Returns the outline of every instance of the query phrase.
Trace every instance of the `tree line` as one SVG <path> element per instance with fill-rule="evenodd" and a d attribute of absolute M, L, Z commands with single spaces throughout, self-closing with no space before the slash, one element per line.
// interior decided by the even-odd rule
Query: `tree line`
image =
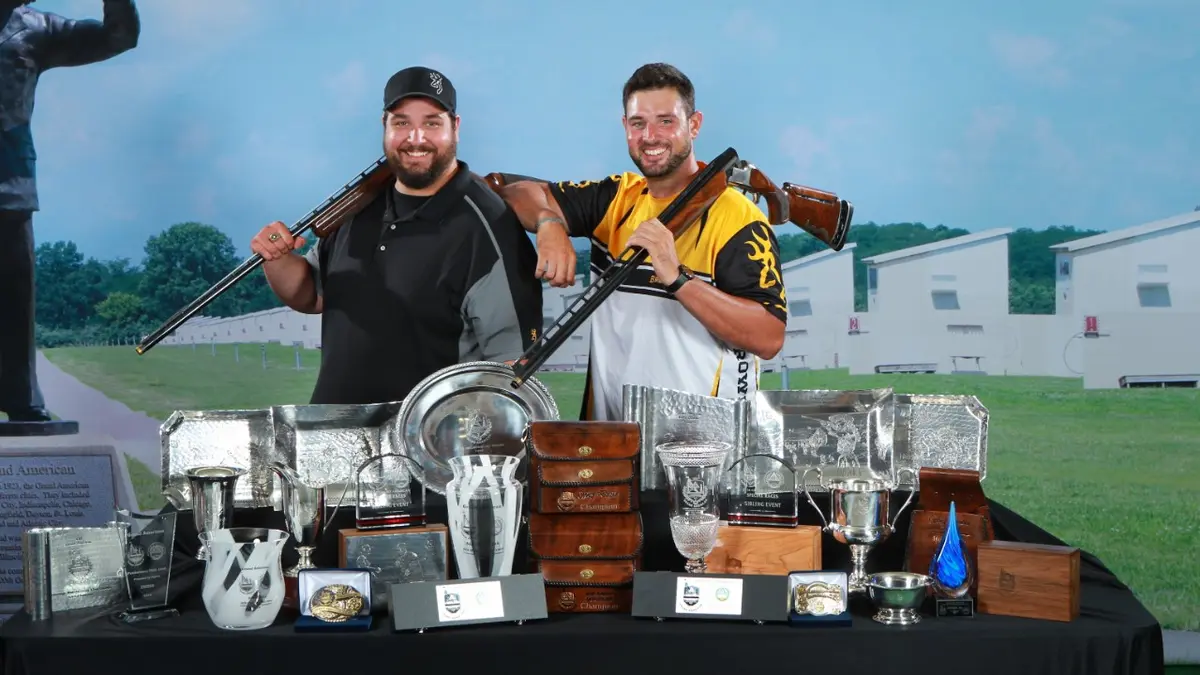
<path fill-rule="evenodd" d="M 230 237 L 212 225 L 190 222 L 175 224 L 146 241 L 142 263 L 136 265 L 127 258 L 100 260 L 85 256 L 72 241 L 43 242 L 36 249 L 37 302 L 36 327 L 38 346 L 51 347 L 78 344 L 106 344 L 135 342 L 215 284 L 242 262 Z M 1025 228 L 1014 231 L 1009 240 L 1010 312 L 1017 314 L 1054 314 L 1054 256 L 1048 247 L 1101 232 L 1057 225 L 1040 231 Z M 910 223 L 876 224 L 870 222 L 853 226 L 848 239 L 858 245 L 854 250 L 855 310 L 866 311 L 866 267 L 862 258 L 969 234 L 966 229 Z M 234 316 L 281 306 L 258 268 L 200 312 L 207 316 Z M 780 235 L 781 263 L 824 250 L 825 245 L 805 234 Z M 583 249 L 577 259 L 578 273 L 589 279 L 588 254 Z"/>

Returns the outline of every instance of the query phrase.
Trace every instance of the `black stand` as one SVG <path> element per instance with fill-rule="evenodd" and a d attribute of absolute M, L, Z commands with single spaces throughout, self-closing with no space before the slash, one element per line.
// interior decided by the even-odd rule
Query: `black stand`
<path fill-rule="evenodd" d="M 787 576 L 765 575 L 722 575 L 708 574 L 692 575 L 667 572 L 635 572 L 634 580 L 632 616 L 660 620 L 668 618 L 738 621 L 751 621 L 761 624 L 768 622 L 787 622 L 789 618 L 788 596 L 789 581 Z"/>
<path fill-rule="evenodd" d="M 33 437 L 71 435 L 79 433 L 79 425 L 77 421 L 54 420 L 50 421 L 27 422 L 23 421 L 0 421 L 0 437 Z"/>
<path fill-rule="evenodd" d="M 429 581 L 389 584 L 389 611 L 394 632 L 414 630 L 420 634 L 431 628 L 449 628 L 460 626 L 494 623 L 523 623 L 528 620 L 549 618 L 543 576 L 539 573 L 446 581 Z"/>

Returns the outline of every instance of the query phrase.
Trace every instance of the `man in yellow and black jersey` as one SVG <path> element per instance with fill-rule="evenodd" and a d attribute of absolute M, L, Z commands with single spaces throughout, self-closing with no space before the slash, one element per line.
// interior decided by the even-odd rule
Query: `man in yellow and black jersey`
<path fill-rule="evenodd" d="M 602 274 L 628 245 L 647 249 L 650 260 L 604 302 L 592 317 L 591 348 L 582 419 L 619 419 L 623 384 L 639 384 L 727 398 L 747 398 L 757 390 L 758 358 L 772 359 L 783 346 L 787 311 L 777 240 L 762 211 L 739 191 L 729 187 L 678 240 L 655 218 L 701 169 L 692 149 L 703 119 L 696 109 L 693 84 L 683 73 L 668 64 L 649 64 L 638 69 L 624 86 L 624 124 L 630 157 L 641 173 L 621 173 L 597 181 L 548 183 L 518 182 L 505 187 L 503 196 L 528 230 L 537 233 L 539 260 L 538 276 L 558 286 L 573 284 L 575 263 L 569 236 L 590 238 L 592 275 Z"/>

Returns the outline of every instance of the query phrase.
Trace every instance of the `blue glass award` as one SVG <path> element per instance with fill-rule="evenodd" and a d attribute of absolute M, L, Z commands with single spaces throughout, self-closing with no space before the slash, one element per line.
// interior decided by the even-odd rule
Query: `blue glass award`
<path fill-rule="evenodd" d="M 931 560 L 929 574 L 936 601 L 936 616 L 941 617 L 974 617 L 974 600 L 969 594 L 974 576 L 974 570 L 960 535 L 957 519 L 955 502 L 951 501 L 946 528 L 936 553 Z"/>

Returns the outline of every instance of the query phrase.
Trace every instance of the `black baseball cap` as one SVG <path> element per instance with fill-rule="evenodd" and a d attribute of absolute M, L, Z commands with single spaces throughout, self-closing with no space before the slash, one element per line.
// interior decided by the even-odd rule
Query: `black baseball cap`
<path fill-rule="evenodd" d="M 384 92 L 384 110 L 389 110 L 402 99 L 414 96 L 426 97 L 438 103 L 452 115 L 456 114 L 456 91 L 449 79 L 438 71 L 423 67 L 417 66 L 404 69 L 394 74 L 387 82 Z"/>

